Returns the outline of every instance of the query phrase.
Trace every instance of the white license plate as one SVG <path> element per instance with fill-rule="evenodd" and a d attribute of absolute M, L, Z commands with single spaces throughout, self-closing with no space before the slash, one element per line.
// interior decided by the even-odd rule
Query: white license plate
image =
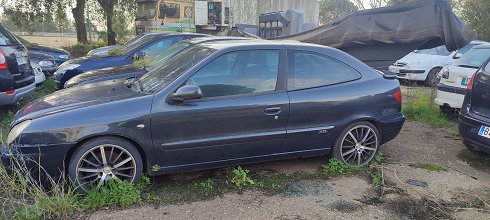
<path fill-rule="evenodd" d="M 17 63 L 19 65 L 27 64 L 27 54 L 23 51 L 15 51 L 15 53 L 14 53 L 16 57 Z"/>
<path fill-rule="evenodd" d="M 400 69 L 391 67 L 389 67 L 389 71 L 397 74 L 400 72 Z"/>
<path fill-rule="evenodd" d="M 490 138 L 490 127 L 483 126 L 482 125 L 478 134 L 481 136 L 488 138 Z"/>
<path fill-rule="evenodd" d="M 461 80 L 461 85 L 465 86 L 469 84 L 468 83 L 470 79 L 465 77 L 464 76 Z"/>

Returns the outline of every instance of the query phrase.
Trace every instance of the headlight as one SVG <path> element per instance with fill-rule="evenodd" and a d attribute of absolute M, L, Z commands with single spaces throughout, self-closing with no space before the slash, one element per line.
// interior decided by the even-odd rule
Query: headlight
<path fill-rule="evenodd" d="M 449 78 L 449 72 L 448 68 L 444 67 L 440 72 L 442 78 L 447 79 Z"/>
<path fill-rule="evenodd" d="M 39 66 L 50 66 L 54 64 L 52 61 L 41 61 L 37 64 L 39 64 Z"/>
<path fill-rule="evenodd" d="M 66 71 L 75 69 L 76 68 L 80 66 L 79 64 L 69 64 L 63 65 L 63 64 L 60 66 L 59 67 L 54 74 L 55 75 L 63 75 Z"/>
<path fill-rule="evenodd" d="M 63 59 L 69 59 L 69 55 L 59 55 L 58 58 Z"/>
<path fill-rule="evenodd" d="M 32 120 L 26 120 L 14 126 L 10 131 L 8 135 L 7 142 L 8 145 L 12 144 L 17 137 L 31 124 Z"/>

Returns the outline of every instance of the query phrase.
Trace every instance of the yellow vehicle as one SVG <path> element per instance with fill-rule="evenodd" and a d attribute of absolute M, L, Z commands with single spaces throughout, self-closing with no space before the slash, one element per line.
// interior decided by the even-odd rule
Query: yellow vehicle
<path fill-rule="evenodd" d="M 196 28 L 194 20 L 194 0 L 136 0 L 137 5 L 136 18 L 135 22 L 137 35 L 150 32 L 174 31 L 181 32 L 196 32 Z"/>

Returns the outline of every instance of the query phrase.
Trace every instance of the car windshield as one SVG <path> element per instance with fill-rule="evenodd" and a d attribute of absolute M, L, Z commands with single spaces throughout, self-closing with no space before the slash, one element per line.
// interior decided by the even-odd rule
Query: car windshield
<path fill-rule="evenodd" d="M 417 52 L 417 53 L 422 54 L 432 55 L 447 56 L 451 54 L 452 53 L 448 51 L 445 46 L 440 46 L 438 47 L 437 47 L 429 49 L 424 49 Z"/>
<path fill-rule="evenodd" d="M 185 72 L 205 58 L 217 51 L 211 48 L 196 45 L 196 46 L 191 47 L 171 58 L 161 66 L 154 70 L 149 72 L 142 76 L 131 84 L 140 86 L 140 90 L 146 93 L 153 93 L 161 90 L 162 89 L 179 76 Z"/>
<path fill-rule="evenodd" d="M 490 56 L 490 48 L 474 48 L 470 50 L 466 53 L 466 54 L 461 57 L 458 63 L 458 66 L 465 67 L 479 68 Z"/>
<path fill-rule="evenodd" d="M 128 54 L 132 52 L 136 49 L 142 45 L 143 45 L 156 39 L 161 37 L 160 35 L 156 34 L 154 35 L 146 35 L 134 41 L 130 44 L 128 44 L 122 48 L 123 54 Z"/>
<path fill-rule="evenodd" d="M 164 62 L 178 53 L 191 46 L 191 44 L 186 42 L 181 42 L 183 43 L 179 43 L 167 49 L 160 53 L 155 56 L 149 57 L 149 62 L 150 66 L 159 66 L 163 64 Z"/>
<path fill-rule="evenodd" d="M 149 2 L 139 2 L 137 3 L 136 18 L 139 19 L 150 19 L 155 17 L 156 13 L 156 2 L 152 2 L 148 1 Z"/>
<path fill-rule="evenodd" d="M 459 53 L 463 55 L 466 53 L 475 46 L 479 44 L 470 44 L 472 43 L 468 44 L 462 48 L 458 50 L 458 54 Z"/>

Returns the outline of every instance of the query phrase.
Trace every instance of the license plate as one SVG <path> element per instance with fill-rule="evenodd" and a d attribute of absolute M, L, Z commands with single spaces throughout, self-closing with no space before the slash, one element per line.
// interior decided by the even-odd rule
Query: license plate
<path fill-rule="evenodd" d="M 19 65 L 27 64 L 27 54 L 23 51 L 17 51 L 14 53 L 16 57 L 17 63 Z"/>
<path fill-rule="evenodd" d="M 389 67 L 389 71 L 397 74 L 401 71 L 397 68 Z"/>
<path fill-rule="evenodd" d="M 470 79 L 465 77 L 464 76 L 461 80 L 461 85 L 466 86 L 468 83 Z"/>
<path fill-rule="evenodd" d="M 490 127 L 482 126 L 481 127 L 479 133 L 479 135 L 483 137 L 490 138 Z"/>

